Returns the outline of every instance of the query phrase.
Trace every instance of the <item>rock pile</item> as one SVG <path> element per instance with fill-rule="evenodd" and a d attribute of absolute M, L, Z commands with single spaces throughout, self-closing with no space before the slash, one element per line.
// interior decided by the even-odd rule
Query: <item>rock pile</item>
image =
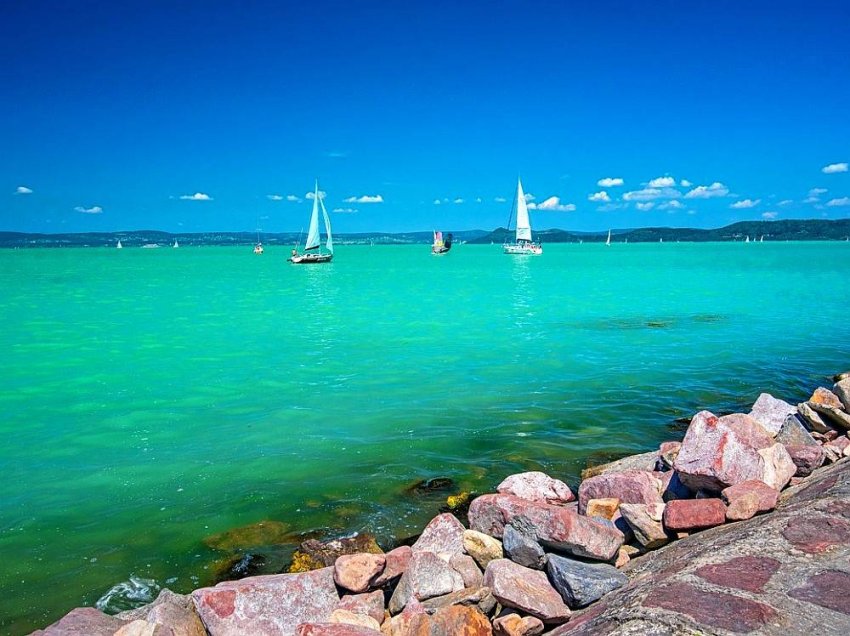
<path fill-rule="evenodd" d="M 566 483 L 537 471 L 509 476 L 492 493 L 476 497 L 468 507 L 469 529 L 448 512 L 433 518 L 415 543 L 381 554 L 371 550 L 315 561 L 317 569 L 299 573 L 257 576 L 222 583 L 181 596 L 165 590 L 150 606 L 112 616 L 80 607 L 38 634 L 171 635 L 415 636 L 451 634 L 513 636 L 584 634 L 773 633 L 848 633 L 850 629 L 850 502 L 850 378 L 842 378 L 829 390 L 822 387 L 797 407 L 762 393 L 750 412 L 718 417 L 706 410 L 695 414 L 682 442 L 665 442 L 658 450 L 597 467 L 587 473 L 575 496 Z"/>

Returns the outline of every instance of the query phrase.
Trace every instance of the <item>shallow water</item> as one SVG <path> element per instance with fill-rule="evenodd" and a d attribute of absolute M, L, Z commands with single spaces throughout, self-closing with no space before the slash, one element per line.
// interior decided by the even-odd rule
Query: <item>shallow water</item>
<path fill-rule="evenodd" d="M 418 479 L 451 476 L 462 490 L 487 491 L 512 471 L 542 469 L 574 485 L 588 458 L 643 451 L 682 434 L 674 421 L 702 409 L 746 409 L 763 390 L 796 402 L 832 373 L 850 368 L 848 310 L 850 251 L 846 243 L 675 244 L 547 245 L 543 257 L 506 257 L 497 246 L 456 245 L 446 257 L 431 257 L 428 246 L 339 246 L 332 265 L 298 267 L 287 264 L 284 247 L 255 257 L 249 248 L 0 250 L 0 378 L 0 475 L 0 629 L 14 635 L 45 625 L 79 604 L 92 604 L 116 583 L 148 579 L 182 592 L 209 583 L 216 554 L 201 543 L 205 536 L 264 519 L 279 519 L 299 531 L 320 529 L 332 535 L 370 529 L 384 542 L 414 533 L 436 512 L 437 499 L 412 499 L 403 490 Z"/>

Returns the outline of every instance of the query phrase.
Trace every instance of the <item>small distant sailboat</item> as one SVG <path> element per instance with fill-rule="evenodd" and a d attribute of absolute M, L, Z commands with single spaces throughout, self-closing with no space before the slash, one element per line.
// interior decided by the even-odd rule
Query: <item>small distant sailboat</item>
<path fill-rule="evenodd" d="M 750 241 L 750 237 L 747 235 L 744 242 L 747 243 L 751 242 Z"/>
<path fill-rule="evenodd" d="M 122 243 L 120 239 L 119 238 L 116 245 L 116 249 L 122 249 L 123 247 Z"/>
<path fill-rule="evenodd" d="M 765 236 L 761 235 L 759 241 L 759 242 L 763 242 L 764 241 L 764 237 Z"/>
<path fill-rule="evenodd" d="M 299 253 L 297 247 L 293 249 L 289 261 L 294 264 L 314 264 L 331 262 L 333 255 L 333 245 L 330 220 L 323 202 L 319 195 L 318 180 L 316 180 L 314 192 L 312 212 L 308 234 L 303 253 Z M 327 237 L 326 242 L 327 252 L 321 252 L 321 241 L 319 227 L 319 211 L 321 207 Z"/>
<path fill-rule="evenodd" d="M 257 233 L 257 241 L 253 249 L 253 254 L 264 254 L 264 249 L 260 237 L 260 232 L 258 228 Z"/>
<path fill-rule="evenodd" d="M 659 239 L 659 243 L 663 243 L 663 237 L 660 237 Z"/>
<path fill-rule="evenodd" d="M 453 239 L 453 235 L 450 233 L 446 235 L 445 240 L 443 239 L 443 235 L 441 231 L 434 231 L 434 236 L 431 251 L 432 255 L 442 255 L 448 253 L 451 248 Z"/>
<path fill-rule="evenodd" d="M 179 246 L 178 242 L 175 238 L 175 240 L 172 246 L 174 248 L 178 248 Z"/>
<path fill-rule="evenodd" d="M 511 212 L 512 218 L 514 209 L 516 210 L 516 218 L 515 239 L 515 243 L 505 243 L 503 246 L 504 253 L 515 255 L 541 255 L 543 250 L 541 245 L 532 240 L 531 226 L 528 211 L 527 204 L 520 180 L 518 179 L 516 195 Z M 510 228 L 511 219 L 509 217 L 508 228 Z"/>
<path fill-rule="evenodd" d="M 605 244 L 606 246 L 610 246 L 611 242 L 611 230 L 609 229 L 607 238 Z"/>

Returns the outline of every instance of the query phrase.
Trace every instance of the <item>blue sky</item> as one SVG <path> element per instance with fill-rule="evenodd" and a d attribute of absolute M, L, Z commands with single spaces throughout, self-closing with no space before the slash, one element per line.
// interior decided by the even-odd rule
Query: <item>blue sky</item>
<path fill-rule="evenodd" d="M 442 2 L 113 2 L 6 0 L 0 4 L 0 230 L 55 232 L 160 229 L 168 231 L 296 231 L 306 227 L 313 179 L 318 176 L 336 232 L 487 229 L 506 224 L 517 174 L 531 197 L 533 227 L 590 230 L 647 226 L 719 227 L 738 220 L 850 217 L 850 2 L 794 2 Z"/>

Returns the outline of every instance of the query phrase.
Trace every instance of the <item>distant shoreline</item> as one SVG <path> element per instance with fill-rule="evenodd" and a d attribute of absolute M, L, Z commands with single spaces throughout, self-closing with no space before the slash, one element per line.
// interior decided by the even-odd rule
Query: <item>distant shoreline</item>
<path fill-rule="evenodd" d="M 624 229 L 611 229 L 612 241 L 618 243 L 677 242 L 716 242 L 767 241 L 850 241 L 850 218 L 834 220 L 811 219 L 807 220 L 744 221 L 715 229 L 656 227 Z M 120 239 L 124 247 L 139 247 L 146 244 L 172 245 L 177 240 L 181 246 L 243 246 L 256 244 L 258 238 L 265 245 L 293 245 L 304 238 L 302 233 L 292 232 L 274 233 L 238 232 L 168 232 L 153 230 L 131 230 L 110 232 L 56 233 L 0 232 L 0 248 L 65 247 L 114 247 Z M 336 244 L 387 245 L 431 243 L 432 231 L 389 233 L 385 232 L 344 233 L 334 236 Z M 534 238 L 544 243 L 600 243 L 606 240 L 608 230 L 596 232 L 581 232 L 556 229 L 534 232 Z M 492 231 L 478 230 L 453 230 L 456 243 L 484 244 L 495 243 L 500 244 L 513 237 L 513 232 L 502 227 Z"/>

